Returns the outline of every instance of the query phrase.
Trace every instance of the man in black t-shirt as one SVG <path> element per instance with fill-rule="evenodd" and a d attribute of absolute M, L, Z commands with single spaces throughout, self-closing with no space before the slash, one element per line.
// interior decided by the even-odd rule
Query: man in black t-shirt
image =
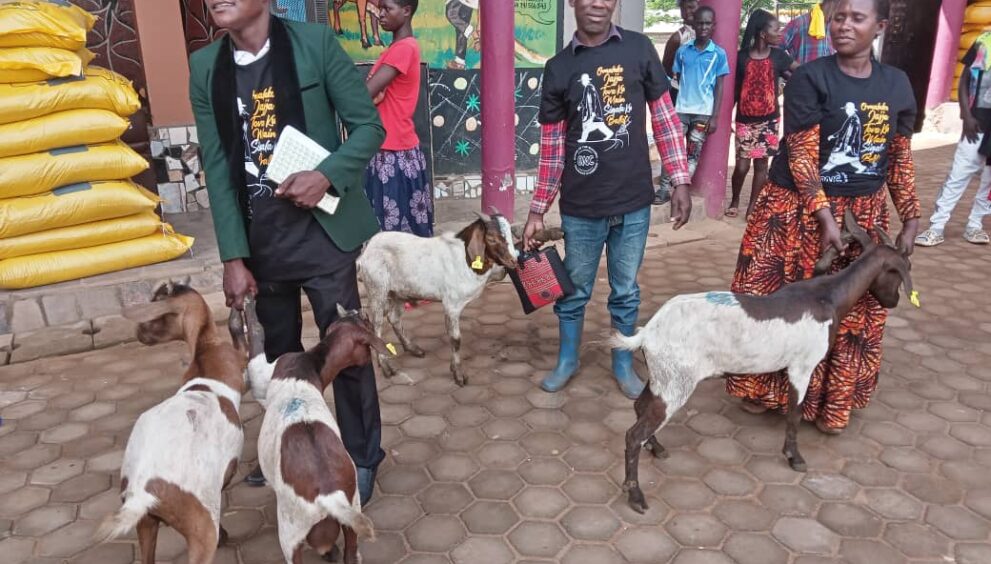
<path fill-rule="evenodd" d="M 636 277 L 643 259 L 654 192 L 645 126 L 649 104 L 656 144 L 668 175 L 673 179 L 672 217 L 678 229 L 690 218 L 689 176 L 681 123 L 671 103 L 668 80 L 652 42 L 643 35 L 610 24 L 617 0 L 572 0 L 578 27 L 573 41 L 547 63 L 544 72 L 539 120 L 541 124 L 541 154 L 538 181 L 524 233 L 524 247 L 533 248 L 532 234 L 543 228 L 543 218 L 560 190 L 560 206 L 565 242 L 565 266 L 577 290 L 554 305 L 560 327 L 560 349 L 556 369 L 543 380 L 541 387 L 550 393 L 562 389 L 578 368 L 578 353 L 586 305 L 590 298 L 603 248 L 607 250 L 607 265 L 611 292 L 608 304 L 613 328 L 625 335 L 634 334 L 640 300 Z M 632 367 L 632 352 L 613 350 L 612 370 L 622 392 L 631 399 L 639 396 L 644 387 Z"/>
<path fill-rule="evenodd" d="M 939 193 L 929 228 L 918 236 L 915 241 L 916 245 L 927 247 L 939 245 L 944 241 L 944 230 L 956 205 L 962 197 L 974 174 L 983 170 L 980 184 L 963 237 L 966 241 L 976 244 L 988 244 L 991 239 L 983 227 L 983 219 L 991 213 L 991 201 L 988 196 L 991 191 L 991 169 L 986 165 L 991 153 L 991 77 L 986 71 L 991 70 L 991 32 L 984 32 L 973 44 L 963 59 L 964 71 L 960 77 L 958 95 L 963 127 L 963 134 L 955 154 L 952 167 L 946 180 Z"/>

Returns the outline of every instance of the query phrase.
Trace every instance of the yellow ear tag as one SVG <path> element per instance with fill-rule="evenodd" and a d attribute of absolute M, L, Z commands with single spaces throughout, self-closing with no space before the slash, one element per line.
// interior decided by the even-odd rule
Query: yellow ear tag
<path fill-rule="evenodd" d="M 909 299 L 911 304 L 917 308 L 921 308 L 919 297 L 919 292 L 914 290 L 913 290 L 910 295 Z"/>
<path fill-rule="evenodd" d="M 386 348 L 393 356 L 397 356 L 397 354 L 396 347 L 391 343 L 386 343 Z"/>
<path fill-rule="evenodd" d="M 475 270 L 484 270 L 484 264 L 481 256 L 476 256 L 474 260 L 471 264 L 471 268 Z"/>

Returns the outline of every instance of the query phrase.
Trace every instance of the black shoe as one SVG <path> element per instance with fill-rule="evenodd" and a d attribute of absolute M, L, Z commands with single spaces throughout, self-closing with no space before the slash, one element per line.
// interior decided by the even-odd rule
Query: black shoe
<path fill-rule="evenodd" d="M 249 475 L 245 477 L 244 481 L 248 486 L 255 487 L 263 487 L 266 483 L 266 479 L 259 464 Z"/>
<path fill-rule="evenodd" d="M 357 471 L 357 485 L 359 490 L 360 500 L 362 507 L 366 506 L 370 501 L 372 497 L 377 469 L 362 467 L 356 467 Z"/>

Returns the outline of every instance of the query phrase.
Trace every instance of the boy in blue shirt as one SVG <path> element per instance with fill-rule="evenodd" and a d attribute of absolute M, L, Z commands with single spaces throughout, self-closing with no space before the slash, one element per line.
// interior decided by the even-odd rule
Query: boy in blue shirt
<path fill-rule="evenodd" d="M 718 129 L 718 109 L 721 104 L 724 80 L 730 71 L 726 52 L 712 40 L 715 23 L 715 12 L 711 7 L 703 6 L 696 11 L 693 23 L 696 37 L 695 41 L 681 46 L 676 54 L 673 69 L 675 79 L 681 84 L 676 106 L 676 110 L 682 122 L 686 135 L 690 174 L 694 174 L 706 137 Z M 665 176 L 654 200 L 655 205 L 661 205 L 669 200 L 669 181 Z"/>

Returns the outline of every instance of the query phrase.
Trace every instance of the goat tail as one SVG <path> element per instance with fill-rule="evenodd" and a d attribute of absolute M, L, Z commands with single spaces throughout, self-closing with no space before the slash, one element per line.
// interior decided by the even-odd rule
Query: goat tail
<path fill-rule="evenodd" d="M 642 329 L 636 332 L 633 336 L 626 336 L 617 331 L 613 331 L 608 341 L 609 346 L 614 349 L 630 351 L 638 350 L 642 347 L 644 338 Z"/>
<path fill-rule="evenodd" d="M 125 534 L 136 526 L 139 521 L 153 508 L 157 505 L 158 499 L 151 494 L 142 490 L 136 490 L 128 496 L 123 505 L 116 513 L 107 516 L 92 537 L 100 544 L 113 540 Z"/>
<path fill-rule="evenodd" d="M 348 503 L 342 492 L 335 492 L 335 495 L 319 496 L 316 500 L 317 505 L 342 525 L 351 528 L 358 537 L 372 541 L 375 541 L 375 531 L 371 519 L 362 513 L 360 507 Z"/>

